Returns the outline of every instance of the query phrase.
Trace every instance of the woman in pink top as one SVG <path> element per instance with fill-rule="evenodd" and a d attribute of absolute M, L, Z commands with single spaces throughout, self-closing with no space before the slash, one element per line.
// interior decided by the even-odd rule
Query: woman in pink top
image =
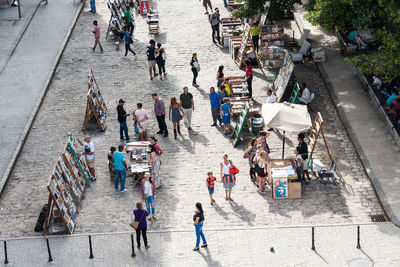
<path fill-rule="evenodd" d="M 249 61 L 247 60 L 245 61 L 246 69 L 246 76 L 247 86 L 248 84 L 249 97 L 252 98 L 252 79 L 253 81 L 252 67 Z"/>
<path fill-rule="evenodd" d="M 98 26 L 98 22 L 95 20 L 94 22 L 93 20 L 94 29 L 93 31 L 95 39 L 95 44 L 93 48 L 93 52 L 95 51 L 97 44 L 98 44 L 101 50 L 102 53 L 103 51 L 103 49 L 100 42 L 100 26 Z"/>

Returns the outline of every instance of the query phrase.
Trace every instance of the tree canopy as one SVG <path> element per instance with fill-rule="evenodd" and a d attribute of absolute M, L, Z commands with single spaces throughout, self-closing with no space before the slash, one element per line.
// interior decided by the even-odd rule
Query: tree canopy
<path fill-rule="evenodd" d="M 268 15 L 269 18 L 273 20 L 284 18 L 292 17 L 294 8 L 292 7 L 297 3 L 301 4 L 301 0 L 270 0 L 270 5 Z M 245 4 L 240 8 L 232 12 L 232 17 L 245 18 L 251 18 L 257 15 L 262 14 L 266 12 L 265 7 L 267 0 L 244 0 Z"/>

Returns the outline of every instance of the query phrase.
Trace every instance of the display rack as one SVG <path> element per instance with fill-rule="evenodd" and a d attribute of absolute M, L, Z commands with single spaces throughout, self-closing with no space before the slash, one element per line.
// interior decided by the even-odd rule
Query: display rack
<path fill-rule="evenodd" d="M 264 68 L 279 68 L 282 64 L 284 56 L 284 43 L 283 39 L 284 35 L 284 29 L 282 25 L 266 25 L 262 27 L 260 33 L 260 51 L 259 56 Z"/>
<path fill-rule="evenodd" d="M 249 51 L 254 53 L 254 57 L 255 57 L 260 67 L 262 66 L 252 41 L 250 28 L 249 24 L 246 23 L 244 26 L 242 37 L 239 48 L 237 54 L 236 52 L 235 62 L 239 67 L 240 69 L 243 65 L 246 57 Z"/>
<path fill-rule="evenodd" d="M 107 108 L 97 83 L 94 76 L 92 68 L 89 73 L 88 82 L 87 104 L 86 106 L 85 119 L 82 128 L 83 131 L 85 131 L 88 123 L 91 121 L 95 121 L 98 125 L 101 130 L 105 131 L 107 127 L 106 118 L 106 112 Z"/>
<path fill-rule="evenodd" d="M 276 94 L 278 103 L 279 102 L 280 102 L 282 98 L 289 83 L 289 81 L 292 77 L 294 69 L 294 64 L 291 58 L 290 53 L 286 50 L 285 49 L 283 63 L 279 71 L 279 73 L 274 82 L 274 87 Z"/>

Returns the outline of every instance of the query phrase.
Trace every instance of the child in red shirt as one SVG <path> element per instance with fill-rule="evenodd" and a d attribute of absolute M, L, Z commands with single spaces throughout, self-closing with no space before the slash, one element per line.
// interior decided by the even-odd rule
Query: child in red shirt
<path fill-rule="evenodd" d="M 215 181 L 217 181 L 216 177 L 214 177 L 212 172 L 208 172 L 207 174 L 208 176 L 206 180 L 206 184 L 209 192 L 211 204 L 212 206 L 215 201 L 213 198 L 214 189 L 214 185 Z"/>

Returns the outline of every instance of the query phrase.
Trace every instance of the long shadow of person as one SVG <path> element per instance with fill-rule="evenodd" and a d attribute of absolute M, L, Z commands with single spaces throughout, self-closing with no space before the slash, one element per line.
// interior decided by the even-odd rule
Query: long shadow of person
<path fill-rule="evenodd" d="M 204 250 L 206 251 L 206 254 L 204 254 L 202 250 L 200 250 L 198 251 L 200 255 L 201 255 L 208 266 L 222 266 L 220 262 L 218 261 L 213 260 L 213 259 L 208 247 L 207 246 Z"/>

